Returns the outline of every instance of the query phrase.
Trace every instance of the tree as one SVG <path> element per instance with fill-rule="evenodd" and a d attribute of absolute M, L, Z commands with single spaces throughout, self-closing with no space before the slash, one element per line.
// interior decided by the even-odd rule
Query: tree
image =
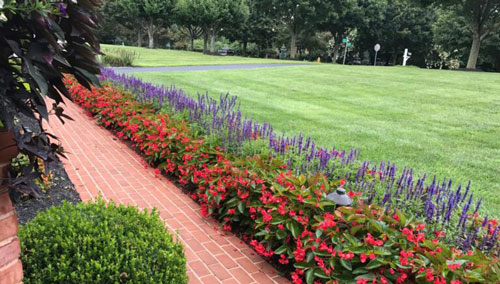
<path fill-rule="evenodd" d="M 164 26 L 170 22 L 170 17 L 173 7 L 172 0 L 105 0 L 101 9 L 101 12 L 107 24 L 109 25 L 109 21 L 113 26 L 121 25 L 137 34 L 137 45 L 141 47 L 145 30 L 148 36 L 148 48 L 154 48 L 154 38 L 156 33 Z"/>
<path fill-rule="evenodd" d="M 320 14 L 326 10 L 324 8 L 327 1 L 317 0 L 272 0 L 273 9 L 273 13 L 281 22 L 286 28 L 290 38 L 290 57 L 295 59 L 297 52 L 297 39 L 300 32 L 306 29 L 310 28 L 316 24 L 318 20 L 322 18 Z"/>
<path fill-rule="evenodd" d="M 100 10 L 102 22 L 100 32 L 101 40 L 103 36 L 113 36 L 115 39 L 117 35 L 123 35 L 117 32 L 116 26 L 122 26 L 128 30 L 133 32 L 137 37 L 137 46 L 142 46 L 144 27 L 139 16 L 140 12 L 138 2 L 134 1 L 120 0 L 105 0 Z"/>
<path fill-rule="evenodd" d="M 436 53 L 443 52 L 447 54 L 449 60 L 453 59 L 458 60 L 459 66 L 465 66 L 468 58 L 470 45 L 469 36 L 470 33 L 463 17 L 459 15 L 455 11 L 447 9 L 439 8 L 437 11 L 437 19 L 433 24 L 433 35 L 434 33 L 433 42 Z"/>
<path fill-rule="evenodd" d="M 470 52 L 470 42 L 469 38 L 470 32 L 463 16 L 456 13 L 458 11 L 439 9 L 438 14 L 438 19 L 433 27 L 434 31 L 434 43 L 437 49 L 442 50 L 448 54 L 450 60 L 458 60 L 463 66 L 467 63 Z M 500 28 L 492 32 L 481 43 L 480 51 L 477 62 L 477 66 L 486 70 L 491 70 L 500 71 Z"/>
<path fill-rule="evenodd" d="M 248 43 L 252 42 L 256 43 L 260 51 L 271 46 L 274 38 L 277 32 L 277 28 L 278 22 L 272 14 L 270 13 L 272 5 L 266 0 L 247 0 L 247 4 L 249 8 L 249 14 L 248 19 L 237 26 L 230 26 L 224 30 L 224 36 L 234 41 L 236 40 L 242 42 L 242 51 L 243 55 L 246 55 Z"/>
<path fill-rule="evenodd" d="M 162 27 L 166 26 L 171 22 L 172 12 L 174 8 L 174 4 L 172 0 L 143 0 L 139 1 L 136 1 L 140 3 L 140 11 L 139 18 L 141 18 L 144 23 L 147 32 L 148 38 L 148 48 L 154 48 L 154 36 Z"/>
<path fill-rule="evenodd" d="M 137 45 L 142 47 L 142 40 L 144 35 L 144 31 L 146 31 L 148 38 L 148 48 L 154 48 L 155 44 L 155 35 L 163 28 L 169 25 L 172 21 L 172 17 L 174 6 L 173 0 L 106 0 L 101 10 L 105 20 L 117 25 L 121 25 L 137 34 Z"/>
<path fill-rule="evenodd" d="M 383 47 L 379 53 L 380 59 L 384 59 L 388 64 L 393 65 L 400 61 L 405 48 L 409 48 L 412 53 L 412 57 L 411 61 L 413 65 L 425 66 L 425 57 L 432 48 L 432 24 L 435 20 L 434 9 L 427 9 L 410 3 L 404 0 L 389 0 L 385 1 L 375 0 L 362 0 L 361 2 L 363 13 L 363 22 L 356 29 L 357 33 L 353 43 L 360 52 L 368 50 L 374 55 L 373 47 L 377 42 Z"/>
<path fill-rule="evenodd" d="M 491 32 L 493 33 L 487 38 L 482 46 L 482 54 L 481 58 L 485 58 L 486 59 L 482 61 L 488 61 L 491 65 L 491 70 L 493 70 L 497 72 L 500 72 L 500 30 L 496 30 L 495 32 Z"/>
<path fill-rule="evenodd" d="M 328 3 L 325 10 L 327 15 L 320 21 L 318 26 L 322 30 L 330 32 L 333 38 L 333 54 L 332 59 L 334 62 L 338 59 L 342 44 L 342 38 L 344 38 L 357 27 L 361 25 L 363 17 L 363 12 L 358 4 L 358 0 L 335 0 Z"/>
<path fill-rule="evenodd" d="M 200 18 L 201 24 L 204 34 L 204 51 L 206 51 L 207 40 L 210 39 L 210 52 L 215 53 L 215 40 L 217 36 L 221 31 L 222 28 L 230 26 L 239 26 L 240 24 L 245 22 L 248 17 L 249 12 L 245 0 L 199 0 L 201 5 L 200 9 L 195 11 L 200 12 Z"/>
<path fill-rule="evenodd" d="M 434 3 L 443 7 L 448 7 L 454 9 L 458 15 L 462 16 L 466 23 L 469 30 L 472 35 L 472 42 L 466 68 L 475 69 L 476 67 L 482 41 L 493 32 L 496 32 L 500 27 L 500 0 L 420 0 L 425 4 Z"/>
<path fill-rule="evenodd" d="M 186 28 L 189 34 L 190 38 L 190 48 L 192 52 L 194 49 L 194 40 L 202 35 L 200 11 L 201 7 L 199 0 L 179 0 L 176 5 L 175 10 L 175 18 L 176 22 Z"/>
<path fill-rule="evenodd" d="M 468 26 L 472 33 L 472 43 L 469 58 L 467 64 L 467 68 L 475 69 L 476 67 L 478 57 L 481 43 L 491 32 L 496 31 L 500 28 L 500 0 L 466 0 L 464 1 L 458 1 L 457 5 L 459 10 L 464 17 Z"/>

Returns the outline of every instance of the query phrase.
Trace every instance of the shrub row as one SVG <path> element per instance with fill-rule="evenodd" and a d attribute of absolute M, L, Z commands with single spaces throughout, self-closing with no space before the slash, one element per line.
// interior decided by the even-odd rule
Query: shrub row
<path fill-rule="evenodd" d="M 120 49 L 110 49 L 105 51 L 105 54 L 101 57 L 102 59 L 102 64 L 106 66 L 118 66 L 116 67 L 132 66 L 134 61 L 137 57 L 138 56 L 136 52 L 135 51 L 131 51 Z"/>
<path fill-rule="evenodd" d="M 100 89 L 87 90 L 68 77 L 67 84 L 74 100 L 96 118 L 99 124 L 115 132 L 120 138 L 131 141 L 144 155 L 146 161 L 157 168 L 157 174 L 164 172 L 178 177 L 181 183 L 195 185 L 191 196 L 200 203 L 203 216 L 211 215 L 218 219 L 226 230 L 234 229 L 261 255 L 281 265 L 283 270 L 291 272 L 290 276 L 295 283 L 393 283 L 500 283 L 498 262 L 496 258 L 486 256 L 474 249 L 463 251 L 449 247 L 442 242 L 443 233 L 430 228 L 420 221 L 397 210 L 388 213 L 384 208 L 377 205 L 367 205 L 357 197 L 358 193 L 349 192 L 356 202 L 356 207 L 338 207 L 325 196 L 343 184 L 345 180 L 330 180 L 323 174 L 297 176 L 287 169 L 287 163 L 278 157 L 267 155 L 240 157 L 222 152 L 219 147 L 212 147 L 201 138 L 196 136 L 186 122 L 155 111 L 152 105 L 137 103 L 132 95 L 106 84 Z"/>
<path fill-rule="evenodd" d="M 24 283 L 100 283 L 187 283 L 186 264 L 182 245 L 174 240 L 165 228 L 156 210 L 151 213 L 139 211 L 134 207 L 116 206 L 113 202 L 106 204 L 102 199 L 94 203 L 80 203 L 74 206 L 66 202 L 61 206 L 53 207 L 39 214 L 30 222 L 20 228 L 19 234 L 22 249 L 21 258 L 24 269 Z"/>

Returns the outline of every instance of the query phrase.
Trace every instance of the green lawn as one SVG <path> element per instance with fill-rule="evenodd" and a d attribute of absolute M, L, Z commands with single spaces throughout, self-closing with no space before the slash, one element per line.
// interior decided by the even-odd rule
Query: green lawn
<path fill-rule="evenodd" d="M 134 66 L 152 67 L 165 66 L 177 66 L 200 65 L 215 65 L 238 64 L 289 63 L 301 63 L 310 64 L 310 62 L 270 59 L 233 56 L 217 56 L 205 55 L 199 52 L 184 51 L 178 50 L 155 49 L 151 49 L 139 47 L 135 47 L 115 45 L 110 45 L 102 44 L 101 46 L 104 53 L 111 52 L 114 50 L 118 50 L 123 49 L 136 52 L 138 56 L 134 62 Z"/>
<path fill-rule="evenodd" d="M 400 168 L 406 165 L 414 168 L 419 172 L 435 173 L 440 177 L 452 177 L 456 182 L 465 183 L 471 178 L 475 193 L 483 197 L 490 212 L 496 216 L 500 216 L 500 136 L 500 74 L 417 69 L 410 67 L 376 67 L 323 64 L 319 65 L 224 71 L 200 71 L 165 73 L 138 73 L 137 76 L 156 83 L 169 84 L 173 83 L 191 94 L 208 91 L 213 97 L 228 91 L 241 99 L 243 111 L 255 118 L 272 122 L 275 128 L 290 134 L 302 132 L 315 138 L 323 146 L 335 145 L 341 148 L 354 147 L 362 151 L 362 159 L 375 161 L 386 160 L 395 161 Z"/>

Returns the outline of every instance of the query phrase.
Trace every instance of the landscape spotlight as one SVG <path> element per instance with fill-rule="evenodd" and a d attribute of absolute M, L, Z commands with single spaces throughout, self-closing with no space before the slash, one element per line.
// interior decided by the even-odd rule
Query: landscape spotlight
<path fill-rule="evenodd" d="M 346 194 L 346 190 L 343 188 L 339 187 L 336 191 L 327 195 L 327 199 L 328 199 L 336 203 L 338 207 L 339 206 L 348 206 L 352 205 L 352 199 Z"/>

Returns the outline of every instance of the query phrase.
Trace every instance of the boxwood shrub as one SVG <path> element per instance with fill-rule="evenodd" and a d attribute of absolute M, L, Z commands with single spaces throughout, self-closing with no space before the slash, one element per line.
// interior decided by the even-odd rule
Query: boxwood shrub
<path fill-rule="evenodd" d="M 95 284 L 106 283 L 187 283 L 186 268 L 186 261 L 181 244 L 173 239 L 172 235 L 168 233 L 159 217 L 159 213 L 154 209 L 151 213 L 140 212 L 134 207 L 117 206 L 113 203 L 106 204 L 101 199 L 94 203 L 80 203 L 75 206 L 65 203 L 41 213 L 26 225 L 20 228 L 19 235 L 21 241 L 22 259 L 24 271 L 24 283 L 91 283 Z"/>

